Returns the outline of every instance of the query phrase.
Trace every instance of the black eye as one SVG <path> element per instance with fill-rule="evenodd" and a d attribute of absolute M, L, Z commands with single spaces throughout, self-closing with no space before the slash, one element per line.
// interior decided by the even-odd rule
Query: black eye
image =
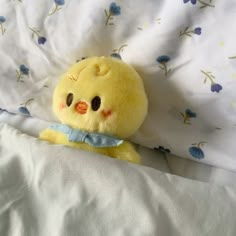
<path fill-rule="evenodd" d="M 70 93 L 67 95 L 66 102 L 67 106 L 70 106 L 72 104 L 73 100 L 73 95 L 74 94 Z"/>
<path fill-rule="evenodd" d="M 93 110 L 96 111 L 98 110 L 101 104 L 101 100 L 99 96 L 95 96 L 92 100 L 91 105 Z"/>

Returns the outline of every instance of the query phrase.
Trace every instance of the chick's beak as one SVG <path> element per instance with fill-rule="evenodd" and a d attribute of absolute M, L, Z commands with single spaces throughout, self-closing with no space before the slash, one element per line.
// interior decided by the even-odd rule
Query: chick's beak
<path fill-rule="evenodd" d="M 85 114 L 86 113 L 88 108 L 88 104 L 86 102 L 82 101 L 79 102 L 75 105 L 75 109 L 78 113 L 83 114 Z"/>

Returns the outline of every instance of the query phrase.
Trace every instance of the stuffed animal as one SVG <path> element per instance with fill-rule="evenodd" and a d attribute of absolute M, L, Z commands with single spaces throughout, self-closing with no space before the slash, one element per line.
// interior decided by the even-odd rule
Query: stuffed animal
<path fill-rule="evenodd" d="M 48 128 L 40 133 L 40 138 L 56 144 L 62 144 L 68 146 L 75 147 L 103 154 L 111 157 L 129 161 L 129 162 L 140 163 L 141 159 L 133 147 L 126 139 L 134 134 L 142 124 L 147 113 L 148 103 L 142 80 L 134 69 L 120 60 L 114 58 L 102 57 L 91 57 L 78 62 L 69 69 L 62 77 L 55 89 L 53 99 L 53 111 L 61 123 L 53 124 Z"/>

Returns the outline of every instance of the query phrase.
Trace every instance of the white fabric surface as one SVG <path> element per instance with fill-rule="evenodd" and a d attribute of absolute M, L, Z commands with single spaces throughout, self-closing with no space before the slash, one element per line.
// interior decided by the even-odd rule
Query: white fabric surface
<path fill-rule="evenodd" d="M 66 148 L 60 145 L 51 145 L 21 133 L 10 126 L 1 124 L 0 129 L 0 219 L 0 235 L 19 236 L 44 236 L 101 235 L 105 236 L 132 235 L 138 236 L 149 235 L 170 235 L 193 236 L 206 235 L 210 236 L 235 235 L 236 231 L 235 219 L 236 215 L 236 194 L 235 189 L 227 187 L 220 187 L 186 179 L 169 174 L 165 174 L 151 168 L 131 164 L 76 149 Z"/>
<path fill-rule="evenodd" d="M 138 145 L 136 145 L 136 149 L 142 157 L 143 161 L 143 165 L 154 168 L 163 172 L 178 175 L 183 177 L 201 181 L 215 184 L 223 186 L 230 186 L 236 188 L 236 173 L 228 170 L 211 166 L 201 163 L 197 163 L 187 159 L 175 156 L 176 155 L 164 153 L 154 150 Z M 8 124 L 24 133 L 34 137 L 38 137 L 38 133 L 42 130 L 49 126 L 50 122 L 49 122 L 36 118 L 19 115 L 10 114 L 7 112 L 0 111 L 0 122 Z"/>
<path fill-rule="evenodd" d="M 171 150 L 174 154 L 227 169 L 236 170 L 236 151 L 234 143 L 236 136 L 236 92 L 235 43 L 236 27 L 231 27 L 235 19 L 236 4 L 234 0 L 221 1 L 209 0 L 198 1 L 195 5 L 189 1 L 185 3 L 181 0 L 173 2 L 173 0 L 125 1 L 118 0 L 113 3 L 113 19 L 108 20 L 115 25 L 105 25 L 107 18 L 104 11 L 111 12 L 111 1 L 78 0 L 30 0 L 18 1 L 0 0 L 0 21 L 4 33 L 0 34 L 0 55 L 1 59 L 0 68 L 0 107 L 13 112 L 29 112 L 34 116 L 51 121 L 55 119 L 51 110 L 51 98 L 53 89 L 60 75 L 72 64 L 84 57 L 99 55 L 109 56 L 116 50 L 121 56 L 124 61 L 133 65 L 143 77 L 150 102 L 149 114 L 144 124 L 133 140 L 140 144 L 153 148 L 161 145 Z M 48 15 L 56 5 L 60 9 L 50 16 Z M 168 56 L 163 59 L 168 61 L 163 64 L 157 61 L 164 55 Z M 171 70 L 165 77 L 164 66 Z M 21 73 L 23 77 L 19 78 L 20 65 L 24 65 Z M 202 8 L 203 2 L 208 3 L 208 7 Z M 179 36 L 185 30 L 190 32 Z M 42 38 L 46 41 L 42 45 Z M 210 90 L 215 87 L 215 92 Z"/>

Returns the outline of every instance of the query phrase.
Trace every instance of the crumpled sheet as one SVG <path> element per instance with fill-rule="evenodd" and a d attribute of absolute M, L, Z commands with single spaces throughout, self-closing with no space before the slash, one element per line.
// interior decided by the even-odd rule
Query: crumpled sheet
<path fill-rule="evenodd" d="M 107 236 L 130 235 L 141 236 L 172 235 L 177 236 L 208 235 L 236 235 L 235 219 L 236 215 L 236 192 L 233 188 L 217 186 L 191 180 L 160 172 L 151 168 L 132 164 L 93 153 L 40 141 L 17 130 L 6 124 L 0 124 L 0 236 L 55 236 L 64 235 L 68 236 L 99 235 Z"/>

